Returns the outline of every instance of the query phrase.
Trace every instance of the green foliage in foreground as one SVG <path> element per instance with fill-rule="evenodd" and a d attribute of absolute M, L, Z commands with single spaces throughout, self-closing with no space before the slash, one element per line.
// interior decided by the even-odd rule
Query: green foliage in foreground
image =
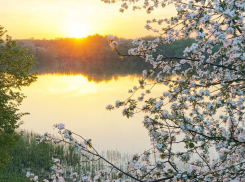
<path fill-rule="evenodd" d="M 40 181 L 45 178 L 49 178 L 51 176 L 47 175 L 51 172 L 51 167 L 52 157 L 59 158 L 63 167 L 64 165 L 63 171 L 67 181 L 69 181 L 69 177 L 72 172 L 77 172 L 90 171 L 94 177 L 96 171 L 106 168 L 105 164 L 101 161 L 95 161 L 91 163 L 86 162 L 82 162 L 81 155 L 78 154 L 72 146 L 59 145 L 57 146 L 50 143 L 42 143 L 38 144 L 35 139 L 41 136 L 31 132 L 26 132 L 22 136 L 17 145 L 16 148 L 11 149 L 9 152 L 13 159 L 11 164 L 7 166 L 5 170 L 0 173 L 0 182 L 20 182 L 31 181 L 25 177 L 27 171 L 30 171 L 34 173 L 39 176 Z M 123 155 L 117 151 L 107 151 L 102 153 L 108 160 L 112 162 L 116 162 L 119 166 L 123 167 L 123 166 L 130 157 L 127 155 Z"/>
<path fill-rule="evenodd" d="M 6 32 L 1 25 L 0 28 L 0 171 L 4 169 L 11 159 L 11 155 L 9 155 L 9 149 L 15 146 L 20 136 L 16 133 L 15 129 L 17 129 L 21 123 L 21 117 L 28 113 L 20 113 L 17 108 L 25 97 L 22 93 L 18 92 L 23 86 L 29 86 L 32 82 L 36 80 L 35 75 L 29 73 L 31 66 L 35 64 L 32 60 L 32 56 L 26 54 L 27 50 L 25 50 L 18 48 L 16 42 L 12 40 L 10 36 L 6 35 L 6 42 L 2 38 Z"/>
<path fill-rule="evenodd" d="M 62 161 L 62 165 L 67 166 L 78 166 L 80 161 L 80 156 L 75 152 L 74 148 L 70 147 L 66 148 L 62 145 L 56 146 L 52 144 L 42 143 L 38 144 L 36 141 L 36 138 L 41 136 L 31 132 L 27 132 L 22 136 L 17 145 L 17 146 L 9 151 L 10 155 L 14 157 L 13 158 L 12 163 L 8 166 L 6 168 L 0 175 L 0 180 L 1 182 L 9 179 L 9 181 L 15 181 L 22 180 L 21 176 L 25 178 L 26 171 L 31 171 L 37 174 L 41 177 L 47 178 L 50 171 L 52 157 L 59 157 Z M 12 176 L 11 179 L 7 177 Z"/>
<path fill-rule="evenodd" d="M 4 174 L 2 173 L 1 172 L 0 177 L 1 182 L 30 182 L 30 179 L 26 178 L 23 174 L 17 173 L 8 173 Z"/>

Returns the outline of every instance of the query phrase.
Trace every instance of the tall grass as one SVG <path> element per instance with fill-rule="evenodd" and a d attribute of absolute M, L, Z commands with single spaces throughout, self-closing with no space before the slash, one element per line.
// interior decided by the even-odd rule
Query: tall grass
<path fill-rule="evenodd" d="M 39 176 L 41 182 L 44 178 L 49 179 L 51 170 L 51 161 L 52 157 L 59 158 L 63 167 L 63 175 L 66 179 L 66 181 L 70 181 L 70 177 L 73 172 L 84 173 L 88 170 L 92 175 L 93 178 L 96 174 L 96 171 L 108 169 L 109 167 L 106 163 L 100 160 L 96 161 L 88 162 L 83 162 L 81 156 L 76 152 L 74 147 L 67 145 L 61 145 L 57 146 L 50 143 L 42 143 L 38 144 L 35 139 L 41 137 L 39 134 L 32 132 L 24 131 L 24 134 L 16 147 L 16 148 L 10 150 L 10 152 L 13 157 L 12 162 L 4 171 L 0 172 L 0 182 L 22 182 L 29 181 L 25 176 L 26 172 L 30 171 L 34 173 Z M 120 168 L 127 169 L 127 162 L 130 158 L 131 154 L 124 154 L 118 151 L 109 150 L 100 152 L 100 154 L 111 162 L 115 164 Z M 110 176 L 114 179 L 116 174 L 113 171 Z"/>
<path fill-rule="evenodd" d="M 23 135 L 16 148 L 9 151 L 13 157 L 12 163 L 8 166 L 6 168 L 4 171 L 0 172 L 0 182 L 21 182 L 30 181 L 25 176 L 26 172 L 30 171 L 34 173 L 39 176 L 39 181 L 41 181 L 46 178 L 46 179 L 50 179 L 51 165 L 51 161 L 52 157 L 59 158 L 61 162 L 63 169 L 63 176 L 67 182 L 72 181 L 71 176 L 72 172 L 76 172 L 79 174 L 85 174 L 85 172 L 90 172 L 92 177 L 93 178 L 98 170 L 107 170 L 110 174 L 110 179 L 115 179 L 118 177 L 116 175 L 117 171 L 113 170 L 107 163 L 101 160 L 94 161 L 90 162 L 83 162 L 82 158 L 80 154 L 76 153 L 75 148 L 69 145 L 61 145 L 57 146 L 50 143 L 43 143 L 37 144 L 35 139 L 41 136 L 37 133 L 29 132 L 25 131 Z M 100 154 L 109 161 L 124 171 L 129 172 L 129 169 L 127 165 L 128 161 L 132 158 L 133 155 L 128 153 L 123 153 L 119 151 L 115 150 L 99 151 Z M 183 169 L 188 168 L 189 166 L 179 162 L 177 162 L 178 168 Z M 155 153 L 157 154 L 152 156 L 151 161 L 159 160 L 159 154 Z M 123 175 L 123 179 L 127 179 L 127 177 Z"/>

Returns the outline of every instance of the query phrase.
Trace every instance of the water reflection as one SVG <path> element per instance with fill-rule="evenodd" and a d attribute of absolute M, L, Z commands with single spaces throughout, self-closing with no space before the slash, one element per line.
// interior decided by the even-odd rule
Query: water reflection
<path fill-rule="evenodd" d="M 128 77 L 132 79 L 141 77 L 142 73 L 142 70 L 138 75 L 137 73 L 127 74 L 103 74 L 89 73 L 91 74 L 80 72 L 82 71 L 69 70 L 71 71 L 67 71 L 49 72 L 44 72 L 39 75 L 46 75 L 63 76 L 77 76 L 81 75 L 82 77 L 86 78 L 88 82 L 93 82 L 97 83 L 102 82 L 107 82 L 113 80 L 117 80 L 122 77 Z M 39 71 L 38 73 L 40 73 Z"/>
<path fill-rule="evenodd" d="M 106 105 L 114 103 L 117 100 L 124 100 L 129 96 L 127 90 L 138 84 L 139 77 L 135 76 L 121 76 L 110 80 L 98 82 L 88 81 L 87 78 L 81 75 L 40 75 L 37 82 L 34 83 L 29 87 L 22 89 L 27 97 L 20 108 L 24 112 L 30 112 L 30 115 L 23 117 L 24 123 L 20 128 L 42 133 L 46 132 L 55 133 L 52 126 L 57 123 L 64 123 L 67 128 L 81 135 L 85 138 L 91 138 L 94 146 L 100 150 L 111 149 L 117 149 L 124 152 L 137 152 L 151 147 L 147 131 L 142 124 L 144 114 L 140 113 L 129 119 L 122 116 L 122 110 L 106 111 L 105 109 Z M 161 85 L 155 87 L 151 94 L 155 95 L 161 95 L 164 91 L 164 87 Z M 136 93 L 135 97 L 138 97 Z"/>

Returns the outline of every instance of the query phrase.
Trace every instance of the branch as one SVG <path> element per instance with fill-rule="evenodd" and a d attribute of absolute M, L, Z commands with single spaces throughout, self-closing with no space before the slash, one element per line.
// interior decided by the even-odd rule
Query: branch
<path fill-rule="evenodd" d="M 113 164 L 103 157 L 97 153 L 94 153 L 81 146 L 81 149 L 95 156 L 99 157 L 99 159 L 101 159 L 105 161 L 107 163 L 111 165 L 111 166 L 127 176 L 137 181 L 142 182 L 143 182 L 142 180 L 138 179 L 131 175 L 126 172 L 125 172 Z M 65 143 L 72 145 L 72 143 L 67 141 L 63 139 L 63 140 L 52 138 L 53 140 L 56 139 L 54 140 L 59 140 Z"/>

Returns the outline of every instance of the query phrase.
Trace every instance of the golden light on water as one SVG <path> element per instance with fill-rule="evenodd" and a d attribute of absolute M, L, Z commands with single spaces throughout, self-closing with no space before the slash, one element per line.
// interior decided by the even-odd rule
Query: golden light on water
<path fill-rule="evenodd" d="M 94 82 L 88 82 L 86 78 L 84 76 L 80 75 L 70 76 L 72 75 L 58 75 L 60 74 L 50 75 L 49 74 L 40 76 L 37 82 L 33 83 L 34 84 L 33 89 L 33 91 L 44 95 L 55 95 L 55 94 L 59 95 L 63 95 L 72 97 L 72 93 L 76 93 L 76 96 L 78 93 L 82 94 L 86 94 L 90 93 L 90 94 L 96 91 L 96 86 Z"/>
<path fill-rule="evenodd" d="M 81 135 L 86 138 L 91 138 L 96 148 L 105 149 L 116 149 L 126 151 L 131 147 L 135 150 L 149 148 L 149 142 L 147 132 L 142 126 L 141 120 L 138 116 L 130 120 L 122 116 L 122 111 L 118 109 L 112 112 L 106 111 L 105 107 L 109 104 L 113 104 L 116 100 L 120 99 L 124 100 L 128 95 L 126 87 L 132 88 L 138 81 L 135 78 L 133 83 L 131 77 L 122 77 L 117 80 L 112 80 L 107 82 L 103 81 L 98 83 L 90 82 L 82 75 L 41 75 L 35 83 L 28 87 L 21 89 L 27 96 L 20 108 L 21 111 L 31 113 L 23 118 L 24 123 L 20 128 L 37 132 L 42 134 L 43 132 L 56 133 L 53 129 L 52 126 L 57 123 L 64 123 L 67 128 Z M 136 135 L 139 137 L 132 137 Z"/>
<path fill-rule="evenodd" d="M 45 132 L 53 133 L 57 135 L 56 131 L 51 127 L 55 124 L 60 123 L 64 123 L 67 128 L 81 135 L 86 138 L 91 138 L 95 147 L 101 150 L 112 149 L 117 149 L 126 152 L 130 151 L 132 152 L 141 151 L 150 148 L 150 142 L 147 131 L 141 124 L 145 113 L 140 113 L 129 119 L 122 116 L 122 108 L 111 111 L 108 111 L 104 108 L 109 104 L 114 104 L 117 99 L 122 101 L 129 97 L 128 89 L 132 89 L 134 85 L 138 85 L 138 77 L 132 76 L 118 77 L 117 80 L 113 79 L 109 81 L 103 81 L 98 83 L 94 82 L 89 82 L 87 78 L 81 75 L 41 75 L 36 82 L 29 86 L 22 89 L 27 97 L 20 108 L 21 112 L 28 112 L 31 114 L 23 117 L 24 124 L 19 128 L 24 129 L 42 134 Z M 161 95 L 164 90 L 162 85 L 158 85 L 161 87 L 155 89 L 153 94 Z M 134 95 L 136 98 L 142 93 L 140 92 Z"/>

